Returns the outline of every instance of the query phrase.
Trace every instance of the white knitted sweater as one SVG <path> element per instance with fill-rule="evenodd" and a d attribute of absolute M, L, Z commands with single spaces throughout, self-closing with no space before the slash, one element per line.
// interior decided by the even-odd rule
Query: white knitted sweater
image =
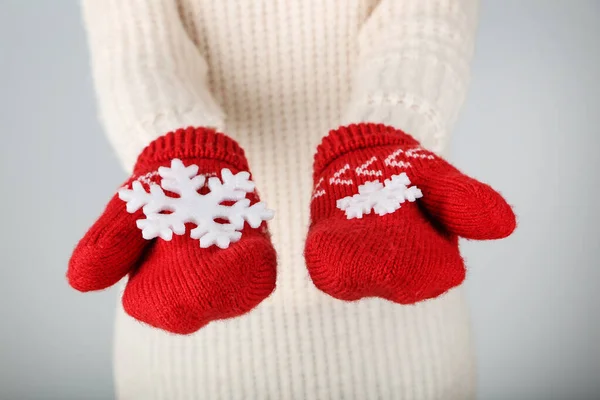
<path fill-rule="evenodd" d="M 279 257 L 277 288 L 273 295 L 246 316 L 210 324 L 191 336 L 175 336 L 144 325 L 127 316 L 120 307 L 117 313 L 115 344 L 116 387 L 118 399 L 425 399 L 464 400 L 474 398 L 474 371 L 468 316 L 460 287 L 439 298 L 413 306 L 403 306 L 375 298 L 347 304 L 317 291 L 308 277 L 302 254 L 307 229 L 312 180 L 312 158 L 321 137 L 341 124 L 363 121 L 388 123 L 415 135 L 426 147 L 442 153 L 465 95 L 478 8 L 475 0 L 83 0 L 101 116 L 108 135 L 127 170 L 131 171 L 138 154 L 149 142 L 172 129 L 191 125 L 217 127 L 238 141 L 245 149 L 261 197 L 278 213 L 270 227 Z"/>

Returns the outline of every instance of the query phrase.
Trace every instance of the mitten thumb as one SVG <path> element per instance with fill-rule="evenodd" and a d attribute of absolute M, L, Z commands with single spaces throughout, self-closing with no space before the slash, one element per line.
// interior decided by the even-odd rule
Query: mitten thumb
<path fill-rule="evenodd" d="M 419 186 L 422 190 L 423 196 L 420 200 L 427 211 L 449 231 L 459 236 L 470 239 L 482 240 L 503 238 L 509 236 L 514 230 L 516 226 L 516 218 L 511 207 L 500 194 L 488 185 L 478 181 L 464 174 L 440 159 L 436 163 L 436 168 L 430 169 L 427 174 L 419 179 Z"/>
<path fill-rule="evenodd" d="M 136 224 L 137 219 L 144 218 L 141 209 L 132 214 L 127 212 L 125 202 L 115 195 L 110 201 L 103 213 L 80 241 L 73 252 L 68 266 L 67 279 L 72 287 L 83 292 L 104 289 L 113 285 L 126 275 L 136 264 L 144 249 L 150 242 L 144 239 Z"/>

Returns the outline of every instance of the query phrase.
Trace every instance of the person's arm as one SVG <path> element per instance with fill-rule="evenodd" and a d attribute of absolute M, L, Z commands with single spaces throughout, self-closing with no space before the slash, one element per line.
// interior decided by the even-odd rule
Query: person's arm
<path fill-rule="evenodd" d="M 187 34 L 181 21 L 175 1 L 121 0 L 83 0 L 83 11 L 89 42 L 94 80 L 102 121 L 108 136 L 127 171 L 131 172 L 136 159 L 143 148 L 153 140 L 169 131 L 191 125 L 223 129 L 224 117 L 222 110 L 210 94 L 207 81 L 207 64 Z"/>
<path fill-rule="evenodd" d="M 351 102 L 343 118 L 343 123 L 370 122 L 385 123 L 413 135 L 426 147 L 436 152 L 443 150 L 464 100 L 469 79 L 470 62 L 473 52 L 478 6 L 478 0 L 381 0 L 361 29 L 359 36 L 360 55 L 353 76 Z"/>

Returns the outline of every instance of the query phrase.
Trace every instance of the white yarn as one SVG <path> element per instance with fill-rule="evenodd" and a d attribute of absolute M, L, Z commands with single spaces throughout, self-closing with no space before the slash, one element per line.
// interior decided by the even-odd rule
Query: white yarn
<path fill-rule="evenodd" d="M 371 170 L 370 170 L 365 169 L 376 161 L 378 157 L 374 156 L 360 166 L 355 169 L 355 171 L 357 175 L 370 176 L 382 176 L 382 171 L 378 170 L 377 171 Z"/>
<path fill-rule="evenodd" d="M 405 152 L 401 149 L 397 149 L 387 157 L 384 161 L 384 163 L 388 166 L 396 167 L 407 168 L 411 166 L 410 162 L 406 161 L 398 160 L 396 158 Z"/>
<path fill-rule="evenodd" d="M 329 184 L 332 185 L 352 185 L 353 181 L 350 179 L 342 179 L 339 177 L 351 169 L 349 164 L 345 164 L 342 168 L 335 172 L 331 178 L 329 180 Z"/>

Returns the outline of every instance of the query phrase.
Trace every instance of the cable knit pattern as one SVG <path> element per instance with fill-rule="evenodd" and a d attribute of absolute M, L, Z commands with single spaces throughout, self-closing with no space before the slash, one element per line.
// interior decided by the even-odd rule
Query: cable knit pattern
<path fill-rule="evenodd" d="M 102 121 L 125 167 L 130 171 L 141 148 L 167 131 L 188 125 L 217 127 L 228 133 L 244 148 L 262 199 L 278 212 L 269 225 L 278 257 L 277 291 L 249 314 L 232 320 L 211 323 L 195 334 L 180 338 L 140 324 L 118 309 L 115 339 L 115 374 L 119 399 L 455 399 L 474 399 L 474 370 L 468 316 L 460 287 L 441 297 L 412 306 L 403 306 L 379 299 L 367 299 L 348 304 L 324 295 L 310 282 L 303 257 L 312 188 L 312 159 L 320 140 L 330 129 L 349 122 L 383 122 L 409 132 L 431 150 L 442 151 L 464 97 L 475 24 L 475 0 L 309 0 L 305 1 L 167 0 L 83 0 Z"/>

